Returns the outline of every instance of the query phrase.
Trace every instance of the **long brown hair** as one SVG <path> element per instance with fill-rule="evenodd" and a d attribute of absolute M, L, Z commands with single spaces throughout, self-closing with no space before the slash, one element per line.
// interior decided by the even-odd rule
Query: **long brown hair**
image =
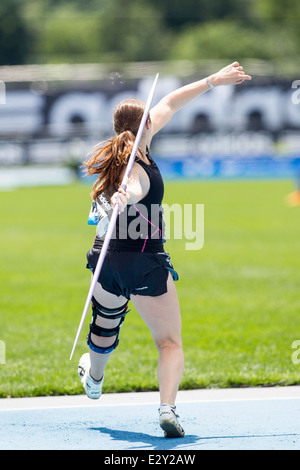
<path fill-rule="evenodd" d="M 145 107 L 144 103 L 139 100 L 133 99 L 128 99 L 119 103 L 114 110 L 113 119 L 114 129 L 117 135 L 95 146 L 90 155 L 91 155 L 83 164 L 86 173 L 90 175 L 99 174 L 99 175 L 93 186 L 91 197 L 95 200 L 101 193 L 105 193 L 108 197 L 119 188 L 121 171 L 126 165 L 128 161 Z M 139 147 L 137 154 L 138 159 L 142 157 L 143 153 L 142 149 Z"/>

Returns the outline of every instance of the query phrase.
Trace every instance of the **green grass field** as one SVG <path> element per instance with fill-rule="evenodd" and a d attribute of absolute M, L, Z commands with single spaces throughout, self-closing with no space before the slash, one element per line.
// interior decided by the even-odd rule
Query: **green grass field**
<path fill-rule="evenodd" d="M 292 363 L 292 342 L 300 339 L 300 207 L 288 208 L 284 199 L 293 186 L 291 181 L 240 181 L 236 182 L 170 182 L 166 184 L 165 203 L 203 203 L 205 208 L 205 241 L 203 249 L 196 251 L 186 251 L 184 240 L 169 240 L 165 246 L 180 277 L 177 287 L 182 311 L 185 370 L 180 389 L 211 387 L 287 385 L 300 383 L 300 365 Z M 86 338 L 90 317 L 86 321 L 73 360 L 69 358 L 89 287 L 90 274 L 85 268 L 85 255 L 94 238 L 95 228 L 87 225 L 87 218 L 90 207 L 89 186 L 80 183 L 69 186 L 30 188 L 0 193 L 1 229 L 0 235 L 1 249 L 0 283 L 1 287 L 0 340 L 6 343 L 6 364 L 0 364 L 0 397 L 70 394 L 83 393 L 77 375 L 77 362 L 82 353 L 87 351 Z M 121 330 L 120 343 L 108 365 L 103 392 L 158 390 L 156 375 L 157 354 L 149 332 L 133 307 Z"/>

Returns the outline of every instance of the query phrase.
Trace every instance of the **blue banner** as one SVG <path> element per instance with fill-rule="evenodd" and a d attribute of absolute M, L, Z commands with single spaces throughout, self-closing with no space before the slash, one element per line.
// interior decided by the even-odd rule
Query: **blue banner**
<path fill-rule="evenodd" d="M 204 159 L 192 157 L 185 157 L 173 159 L 168 159 L 156 158 L 155 160 L 159 167 L 162 174 L 166 179 L 189 178 L 201 178 L 205 179 L 214 178 L 226 178 L 230 179 L 239 178 L 296 178 L 300 173 L 300 157 L 294 157 L 278 158 L 268 155 L 257 158 L 249 158 L 211 157 L 208 159 Z"/>

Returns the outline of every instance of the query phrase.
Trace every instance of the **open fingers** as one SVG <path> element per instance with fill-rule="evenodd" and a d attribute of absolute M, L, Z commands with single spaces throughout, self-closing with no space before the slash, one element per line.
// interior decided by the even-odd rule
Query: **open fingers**
<path fill-rule="evenodd" d="M 230 68 L 229 69 L 229 73 L 231 72 L 233 75 L 236 83 L 240 83 L 245 80 L 251 80 L 252 78 L 250 75 L 246 74 L 245 73 L 242 66 L 238 65 L 239 66 L 234 66 Z"/>
<path fill-rule="evenodd" d="M 238 61 L 234 61 L 233 63 L 227 66 L 229 68 L 234 67 L 238 67 L 239 66 L 239 62 Z"/>
<path fill-rule="evenodd" d="M 243 71 L 242 73 L 239 73 L 238 77 L 237 75 L 237 80 L 239 81 L 250 80 L 253 78 L 249 75 L 246 75 Z"/>

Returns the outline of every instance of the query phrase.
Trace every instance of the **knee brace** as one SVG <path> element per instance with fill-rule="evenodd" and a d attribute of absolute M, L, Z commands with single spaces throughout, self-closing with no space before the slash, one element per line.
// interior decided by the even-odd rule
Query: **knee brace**
<path fill-rule="evenodd" d="M 92 296 L 92 308 L 93 314 L 89 332 L 87 339 L 87 343 L 90 348 L 94 351 L 100 354 L 107 354 L 113 351 L 118 346 L 119 340 L 119 334 L 121 326 L 124 321 L 126 313 L 128 313 L 127 306 L 128 302 L 122 306 L 117 308 L 111 309 L 104 307 L 96 301 L 96 299 Z M 91 340 L 91 335 L 92 333 L 97 336 L 102 337 L 111 337 L 116 335 L 116 340 L 110 347 L 104 348 L 94 345 Z M 98 325 L 96 323 L 97 316 L 108 319 L 112 320 L 120 318 L 119 324 L 115 327 L 110 329 L 101 327 Z"/>

